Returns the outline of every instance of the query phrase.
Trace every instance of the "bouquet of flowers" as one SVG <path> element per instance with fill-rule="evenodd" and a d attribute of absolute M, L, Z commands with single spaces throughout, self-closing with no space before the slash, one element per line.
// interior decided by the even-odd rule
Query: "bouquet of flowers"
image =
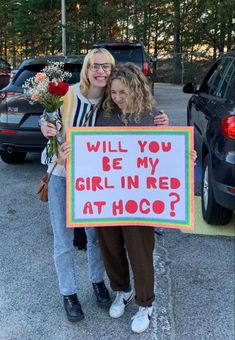
<path fill-rule="evenodd" d="M 59 109 L 63 103 L 62 97 L 68 92 L 69 86 L 66 81 L 71 77 L 71 73 L 64 71 L 64 63 L 58 62 L 48 61 L 48 65 L 44 67 L 41 71 L 34 76 L 26 80 L 23 86 L 25 95 L 29 98 L 30 103 L 33 104 L 37 102 L 43 106 L 44 110 L 41 120 L 45 120 L 53 123 L 56 127 L 58 132 L 55 137 L 50 137 L 50 143 L 47 149 L 48 155 L 50 158 L 54 155 L 58 156 L 58 144 L 61 144 L 63 141 L 63 136 L 62 134 L 63 130 L 62 121 Z"/>

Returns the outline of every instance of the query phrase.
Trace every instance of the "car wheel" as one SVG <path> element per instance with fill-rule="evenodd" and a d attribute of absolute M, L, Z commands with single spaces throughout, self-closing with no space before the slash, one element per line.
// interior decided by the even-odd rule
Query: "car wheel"
<path fill-rule="evenodd" d="M 232 216 L 232 210 L 230 210 L 218 204 L 215 199 L 212 186 L 211 173 L 210 167 L 209 164 L 209 155 L 207 155 L 204 160 L 203 162 L 202 177 L 202 198 L 201 202 L 202 206 L 202 214 L 204 219 L 208 224 L 219 225 L 223 225 L 228 224 Z"/>
<path fill-rule="evenodd" d="M 23 162 L 24 162 L 25 158 L 26 158 L 27 152 L 14 152 L 14 151 L 10 153 L 6 151 L 0 150 L 0 155 L 3 161 L 8 164 L 19 164 Z"/>

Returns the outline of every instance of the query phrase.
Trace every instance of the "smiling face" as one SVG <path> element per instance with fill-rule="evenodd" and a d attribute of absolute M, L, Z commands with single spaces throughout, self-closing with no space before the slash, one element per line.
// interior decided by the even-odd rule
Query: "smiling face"
<path fill-rule="evenodd" d="M 111 98 L 116 105 L 120 108 L 122 112 L 127 112 L 128 108 L 127 105 L 127 101 L 128 93 L 127 89 L 123 83 L 120 79 L 116 79 L 112 80 L 110 91 L 111 91 Z"/>
<path fill-rule="evenodd" d="M 91 87 L 96 88 L 104 88 L 107 84 L 108 79 L 111 73 L 112 67 L 107 60 L 104 54 L 100 53 L 95 53 L 92 61 L 88 69 L 87 74 L 88 79 Z M 108 65 L 110 65 L 110 69 L 109 67 Z"/>

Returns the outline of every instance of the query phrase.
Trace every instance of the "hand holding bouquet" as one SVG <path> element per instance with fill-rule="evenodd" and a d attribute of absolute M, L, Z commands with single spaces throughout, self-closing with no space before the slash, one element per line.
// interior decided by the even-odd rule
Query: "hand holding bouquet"
<path fill-rule="evenodd" d="M 30 78 L 25 82 L 24 86 L 24 92 L 29 99 L 31 104 L 38 102 L 44 107 L 44 111 L 42 116 L 42 120 L 48 121 L 52 123 L 56 126 L 58 132 L 55 137 L 50 137 L 50 143 L 48 151 L 48 156 L 51 157 L 55 154 L 58 158 L 58 144 L 63 143 L 63 130 L 62 121 L 59 109 L 63 103 L 62 97 L 68 92 L 69 86 L 66 81 L 71 77 L 71 73 L 64 71 L 64 64 L 61 62 L 56 62 L 48 61 L 48 65 L 42 69 L 42 71 L 36 74 L 35 77 Z"/>

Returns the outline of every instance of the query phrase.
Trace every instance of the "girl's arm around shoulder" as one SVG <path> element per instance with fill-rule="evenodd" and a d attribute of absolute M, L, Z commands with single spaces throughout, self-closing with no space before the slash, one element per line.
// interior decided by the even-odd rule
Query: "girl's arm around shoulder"
<path fill-rule="evenodd" d="M 146 112 L 142 113 L 140 117 L 140 122 L 139 120 L 138 125 L 143 126 L 156 126 L 154 125 L 161 126 L 168 126 L 169 124 L 169 120 L 168 116 L 165 112 L 164 110 L 160 110 L 160 111 L 155 108 L 154 108 L 152 112 Z"/>

